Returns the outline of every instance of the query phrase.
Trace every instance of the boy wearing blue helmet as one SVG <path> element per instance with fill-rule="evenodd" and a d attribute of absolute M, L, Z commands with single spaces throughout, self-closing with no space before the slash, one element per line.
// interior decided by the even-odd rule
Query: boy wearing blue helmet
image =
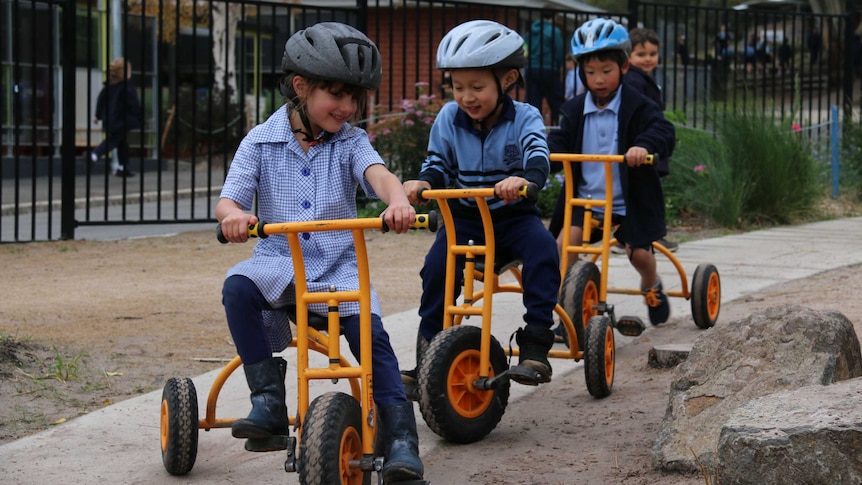
<path fill-rule="evenodd" d="M 629 260 L 640 276 L 640 287 L 647 303 L 650 322 L 654 325 L 666 322 L 670 315 L 670 305 L 656 270 L 656 260 L 650 244 L 666 236 L 663 192 L 656 166 L 643 164 L 648 154 L 657 154 L 661 158 L 671 157 L 675 143 L 675 130 L 657 105 L 621 80 L 628 70 L 631 44 L 627 31 L 623 26 L 610 19 L 594 19 L 586 22 L 575 31 L 571 41 L 572 53 L 577 59 L 581 78 L 587 88 L 587 92 L 565 103 L 561 108 L 560 128 L 549 133 L 548 141 L 551 152 L 626 155 L 626 164 L 613 164 L 614 201 L 612 217 L 620 223 L 614 237 L 625 244 Z M 605 199 L 604 165 L 596 163 L 576 163 L 573 167 L 577 197 L 584 198 Z M 573 244 L 581 244 L 583 236 L 583 208 L 574 207 L 570 237 Z M 560 244 L 563 217 L 564 197 L 562 191 L 549 228 Z M 601 212 L 603 208 L 594 208 L 594 212 Z"/>
<path fill-rule="evenodd" d="M 547 178 L 550 166 L 542 116 L 534 106 L 512 100 L 507 93 L 520 81 L 519 69 L 526 65 L 521 35 L 498 23 L 486 20 L 473 20 L 457 26 L 444 36 L 438 48 L 437 68 L 450 73 L 455 98 L 441 109 L 431 129 L 427 157 L 417 178 L 403 183 L 408 199 L 413 203 L 422 203 L 418 196 L 420 189 L 494 187 L 498 197 L 488 201 L 492 214 L 498 254 L 522 260 L 525 313 L 523 317 L 526 325 L 515 334 L 520 349 L 519 364 L 510 369 L 510 377 L 519 383 L 533 385 L 551 381 L 552 369 L 546 355 L 555 341 L 551 328 L 560 282 L 559 259 L 554 240 L 545 228 L 534 203 L 518 197 L 519 188 L 531 182 L 542 188 Z M 440 230 L 426 257 L 422 271 L 423 295 L 420 304 L 420 351 L 443 328 L 444 286 L 447 276 L 461 282 L 465 259 L 459 258 L 455 275 L 446 275 L 447 238 L 445 230 Z M 450 201 L 459 244 L 484 240 L 484 230 L 476 203 L 471 198 Z M 406 388 L 414 387 L 414 376 L 408 372 L 403 378 Z"/>

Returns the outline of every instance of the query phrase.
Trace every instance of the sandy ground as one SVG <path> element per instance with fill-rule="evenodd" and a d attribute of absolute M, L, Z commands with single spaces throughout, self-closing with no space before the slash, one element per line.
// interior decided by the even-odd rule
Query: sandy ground
<path fill-rule="evenodd" d="M 235 354 L 219 298 L 225 270 L 251 253 L 252 245 L 222 246 L 209 231 L 166 237 L 103 242 L 79 241 L 0 245 L 0 264 L 5 271 L 0 286 L 3 302 L 0 311 L 0 443 L 7 442 L 121 400 L 162 387 L 169 376 L 201 374 L 219 367 Z M 586 391 L 582 370 L 559 375 L 527 398 L 510 403 L 502 421 L 484 441 L 462 446 L 443 443 L 425 461 L 428 476 L 438 484 L 564 483 L 687 484 L 704 483 L 704 476 L 667 475 L 653 469 L 650 450 L 667 405 L 667 393 L 673 370 L 651 369 L 647 364 L 647 353 L 653 345 L 693 340 L 699 331 L 685 314 L 644 335 L 637 343 L 618 349 L 613 395 L 598 401 Z M 426 233 L 399 235 L 368 232 L 369 262 L 385 315 L 416 308 L 420 293 L 419 270 L 432 236 Z M 764 290 L 736 302 L 724 302 L 719 324 L 726 324 L 762 308 L 790 303 L 842 311 L 852 322 L 862 322 L 862 302 L 846 298 L 846 289 L 862 287 L 862 271 L 857 267 L 837 270 Z"/>

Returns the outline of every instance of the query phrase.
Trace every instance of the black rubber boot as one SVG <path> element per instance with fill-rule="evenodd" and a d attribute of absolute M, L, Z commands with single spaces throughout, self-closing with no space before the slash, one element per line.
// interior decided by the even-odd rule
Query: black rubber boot
<path fill-rule="evenodd" d="M 382 471 L 383 481 L 387 484 L 413 480 L 422 480 L 424 473 L 424 468 L 418 453 L 418 437 L 412 402 L 402 402 L 379 408 L 382 430 L 384 434 L 386 459 Z"/>
<path fill-rule="evenodd" d="M 521 384 L 533 386 L 551 381 L 552 369 L 547 355 L 554 343 L 554 334 L 551 329 L 535 325 L 528 325 L 523 329 L 516 330 L 516 338 L 519 348 L 519 364 L 510 369 L 509 374 L 512 379 Z"/>
<path fill-rule="evenodd" d="M 289 435 L 289 419 L 287 413 L 285 383 L 286 368 L 287 364 L 285 360 L 279 357 L 272 357 L 251 365 L 244 365 L 244 370 L 251 394 L 252 409 L 247 418 L 237 420 L 231 427 L 232 435 L 237 438 L 246 438 L 256 440 L 268 438 L 274 435 L 285 436 Z"/>

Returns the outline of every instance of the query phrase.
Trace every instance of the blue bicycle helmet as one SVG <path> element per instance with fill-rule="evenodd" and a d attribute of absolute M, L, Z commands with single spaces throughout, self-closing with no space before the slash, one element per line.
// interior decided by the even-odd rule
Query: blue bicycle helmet
<path fill-rule="evenodd" d="M 620 50 L 628 56 L 631 51 L 631 42 L 626 29 L 620 24 L 610 19 L 594 19 L 586 22 L 576 29 L 571 40 L 572 55 L 579 59 L 583 55 L 600 51 L 613 50 Z"/>

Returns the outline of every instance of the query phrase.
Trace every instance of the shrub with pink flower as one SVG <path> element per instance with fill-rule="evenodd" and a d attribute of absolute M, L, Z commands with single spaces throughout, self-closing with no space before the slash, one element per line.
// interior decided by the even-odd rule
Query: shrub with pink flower
<path fill-rule="evenodd" d="M 426 156 L 429 133 L 440 107 L 446 102 L 433 95 L 427 94 L 428 83 L 417 83 L 416 87 L 419 94 L 416 99 L 403 99 L 399 111 L 375 114 L 375 122 L 367 128 L 370 139 L 375 148 L 386 161 L 389 169 L 403 180 L 411 179 L 416 177 Z"/>

